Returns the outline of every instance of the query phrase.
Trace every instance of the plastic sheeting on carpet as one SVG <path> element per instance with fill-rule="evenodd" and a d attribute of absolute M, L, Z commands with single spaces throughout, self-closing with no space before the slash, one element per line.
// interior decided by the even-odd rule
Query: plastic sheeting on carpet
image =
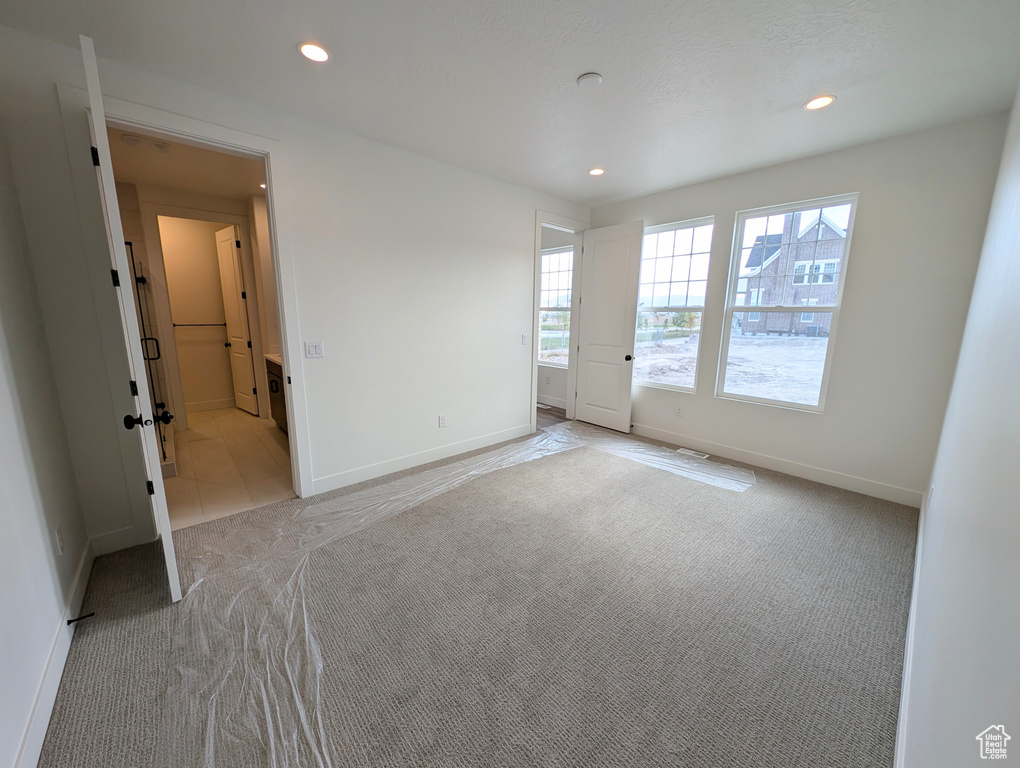
<path fill-rule="evenodd" d="M 177 627 L 171 640 L 172 665 L 158 753 L 166 758 L 165 765 L 213 768 L 264 765 L 279 768 L 342 766 L 342 758 L 331 754 L 322 717 L 321 681 L 323 664 L 305 598 L 305 575 L 310 554 L 330 542 L 416 507 L 485 474 L 581 447 L 592 448 L 724 489 L 741 492 L 755 483 L 753 472 L 700 459 L 575 422 L 566 422 L 501 448 L 350 494 L 326 500 L 241 528 L 202 533 L 203 554 L 191 565 L 195 577 L 179 607 Z"/>

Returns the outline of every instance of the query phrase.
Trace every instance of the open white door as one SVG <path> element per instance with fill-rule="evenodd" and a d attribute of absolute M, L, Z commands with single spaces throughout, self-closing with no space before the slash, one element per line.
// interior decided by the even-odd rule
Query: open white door
<path fill-rule="evenodd" d="M 133 273 L 128 260 L 117 198 L 96 59 L 92 39 L 80 36 L 90 106 L 89 119 L 93 145 L 93 155 L 101 197 L 115 283 L 122 277 L 124 283 L 116 288 L 123 332 L 134 389 L 137 413 L 126 415 L 123 426 L 133 430 L 138 437 L 138 448 L 142 453 L 148 476 L 151 508 L 156 530 L 161 539 L 172 600 L 179 601 L 182 595 L 164 488 L 151 401 L 131 283 Z"/>
<path fill-rule="evenodd" d="M 246 295 L 242 269 L 240 244 L 236 227 L 232 225 L 216 232 L 216 243 L 227 332 L 229 357 L 235 396 L 236 407 L 258 416 L 254 369 L 246 303 Z"/>
<path fill-rule="evenodd" d="M 583 240 L 580 305 L 580 333 L 577 370 L 576 419 L 627 433 L 630 431 L 631 395 L 639 273 L 644 226 L 642 220 L 630 223 L 585 231 Z"/>

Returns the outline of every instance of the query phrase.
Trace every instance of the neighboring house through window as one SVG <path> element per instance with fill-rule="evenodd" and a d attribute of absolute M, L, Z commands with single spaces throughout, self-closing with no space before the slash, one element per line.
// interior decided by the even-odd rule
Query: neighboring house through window
<path fill-rule="evenodd" d="M 846 195 L 798 204 L 738 213 L 724 320 L 723 357 L 716 394 L 722 397 L 819 410 L 824 406 L 825 386 L 840 303 L 857 195 Z M 798 309 L 810 305 L 811 311 Z"/>

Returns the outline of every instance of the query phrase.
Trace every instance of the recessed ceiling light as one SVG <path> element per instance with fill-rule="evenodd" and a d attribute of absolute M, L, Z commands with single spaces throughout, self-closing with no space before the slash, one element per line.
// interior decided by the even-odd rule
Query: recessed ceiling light
<path fill-rule="evenodd" d="M 590 72 L 578 76 L 577 83 L 580 88 L 587 90 L 593 89 L 602 83 L 603 78 L 599 73 Z"/>
<path fill-rule="evenodd" d="M 812 110 L 816 110 L 824 108 L 830 105 L 835 101 L 835 97 L 831 95 L 824 95 L 815 98 L 809 101 L 804 105 L 805 109 Z"/>
<path fill-rule="evenodd" d="M 594 176 L 600 176 L 605 173 L 604 169 L 597 167 L 593 168 L 589 171 L 589 175 Z"/>
<path fill-rule="evenodd" d="M 300 52 L 307 58 L 316 62 L 324 62 L 328 60 L 329 56 L 328 52 L 320 46 L 312 43 L 302 43 L 299 48 Z"/>

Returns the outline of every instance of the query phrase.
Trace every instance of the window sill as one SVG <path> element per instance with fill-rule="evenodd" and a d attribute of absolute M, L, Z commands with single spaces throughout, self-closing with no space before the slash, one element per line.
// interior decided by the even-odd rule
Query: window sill
<path fill-rule="evenodd" d="M 824 414 L 824 405 L 815 406 L 775 400 L 717 392 L 715 396 L 720 399 L 756 405 L 760 405 L 805 413 L 818 414 Z"/>
<path fill-rule="evenodd" d="M 673 385 L 665 383 L 645 381 L 635 379 L 632 385 L 641 387 L 682 393 L 685 394 L 696 394 L 696 388 L 689 388 L 678 385 Z"/>
<path fill-rule="evenodd" d="M 538 363 L 539 366 L 562 369 L 566 370 L 569 366 L 567 364 L 550 362 L 540 360 Z"/>

